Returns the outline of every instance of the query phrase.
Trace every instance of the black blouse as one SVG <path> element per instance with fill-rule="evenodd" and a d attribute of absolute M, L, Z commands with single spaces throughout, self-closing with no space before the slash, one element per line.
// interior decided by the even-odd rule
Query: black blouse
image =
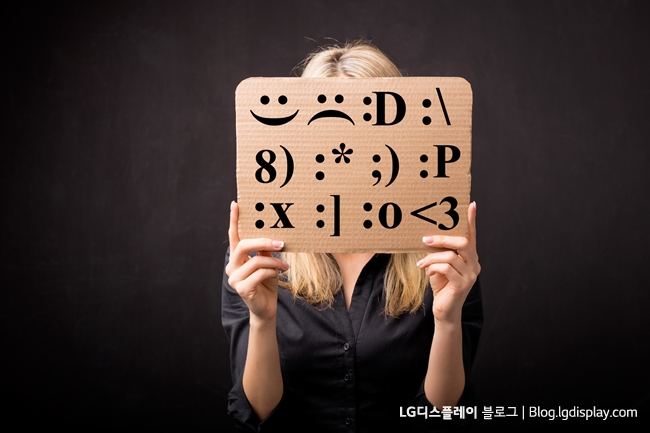
<path fill-rule="evenodd" d="M 228 411 L 240 429 L 247 431 L 373 432 L 384 431 L 437 431 L 459 426 L 469 420 L 415 417 L 400 417 L 409 406 L 433 408 L 424 395 L 423 387 L 434 330 L 432 290 L 427 291 L 422 309 L 415 313 L 403 315 L 396 319 L 383 314 L 385 299 L 383 279 L 390 255 L 377 254 L 366 264 L 356 283 L 348 313 L 342 289 L 337 296 L 332 308 L 318 308 L 294 297 L 288 290 L 280 288 L 278 295 L 277 334 L 284 387 L 283 397 L 274 411 L 261 422 L 253 411 L 243 391 L 242 382 L 249 332 L 249 311 L 235 290 L 230 287 L 224 274 L 222 296 L 222 322 L 230 344 L 233 387 L 228 397 Z M 483 322 L 481 291 L 477 280 L 467 299 L 462 310 L 463 357 L 467 383 L 458 406 L 476 406 L 475 395 L 469 377 Z"/>

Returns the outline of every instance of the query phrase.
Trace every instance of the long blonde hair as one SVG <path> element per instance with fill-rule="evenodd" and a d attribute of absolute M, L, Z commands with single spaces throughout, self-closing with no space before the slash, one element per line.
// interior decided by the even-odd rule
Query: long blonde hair
<path fill-rule="evenodd" d="M 396 77 L 402 76 L 399 70 L 387 56 L 371 44 L 360 41 L 338 46 L 327 46 L 309 55 L 298 67 L 302 72 L 301 77 L 314 78 L 337 77 L 345 76 L 355 78 Z M 281 285 L 291 291 L 295 297 L 299 297 L 314 305 L 330 307 L 343 284 L 340 270 L 336 261 L 331 254 L 319 253 L 282 253 L 283 260 L 290 264 L 290 268 L 282 277 Z M 384 277 L 385 295 L 386 301 L 384 311 L 388 316 L 397 317 L 404 313 L 416 312 L 422 305 L 428 280 L 424 271 L 416 266 L 417 261 L 425 255 L 417 252 L 417 254 L 392 254 Z"/>

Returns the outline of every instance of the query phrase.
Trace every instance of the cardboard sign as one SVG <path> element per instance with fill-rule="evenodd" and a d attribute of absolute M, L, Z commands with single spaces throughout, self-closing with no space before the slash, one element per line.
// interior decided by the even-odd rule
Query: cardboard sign
<path fill-rule="evenodd" d="M 441 77 L 359 79 L 349 78 L 249 78 L 240 83 L 236 91 L 238 201 L 240 208 L 239 231 L 241 238 L 268 238 L 285 241 L 285 251 L 300 252 L 412 252 L 430 250 L 421 242 L 424 235 L 466 236 L 470 189 L 472 92 L 469 83 L 461 78 Z"/>

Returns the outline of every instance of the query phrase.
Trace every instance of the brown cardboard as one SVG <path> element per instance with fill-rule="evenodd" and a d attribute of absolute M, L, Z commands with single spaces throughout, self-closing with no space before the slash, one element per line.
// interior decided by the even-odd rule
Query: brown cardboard
<path fill-rule="evenodd" d="M 302 252 L 412 252 L 429 250 L 422 242 L 422 236 L 434 235 L 466 236 L 470 187 L 472 90 L 466 79 L 452 77 L 362 78 L 249 78 L 240 83 L 236 91 L 238 200 L 240 209 L 239 230 L 241 239 L 264 237 L 285 241 L 285 251 Z M 449 163 L 438 164 L 440 154 Z M 451 217 L 455 211 L 458 217 L 456 225 Z M 396 212 L 401 214 L 401 221 L 396 221 Z M 458 204 L 451 210 L 454 198 Z"/>

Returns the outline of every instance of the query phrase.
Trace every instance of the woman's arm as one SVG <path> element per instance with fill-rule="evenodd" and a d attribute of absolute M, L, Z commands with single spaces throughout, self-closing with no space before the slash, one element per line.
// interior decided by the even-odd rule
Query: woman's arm
<path fill-rule="evenodd" d="M 430 403 L 439 408 L 443 406 L 456 406 L 465 387 L 465 373 L 463 359 L 461 314 L 463 305 L 480 272 L 480 267 L 476 250 L 476 203 L 471 203 L 468 209 L 468 238 L 459 237 L 437 236 L 424 238 L 423 241 L 429 246 L 448 250 L 430 254 L 419 262 L 417 266 L 427 269 L 434 296 L 433 311 L 435 322 L 435 330 L 431 347 L 427 372 L 424 385 L 425 394 Z"/>
<path fill-rule="evenodd" d="M 265 419 L 279 403 L 283 394 L 283 385 L 276 331 L 277 296 L 278 286 L 278 271 L 288 269 L 288 265 L 277 258 L 272 257 L 271 252 L 283 249 L 283 242 L 266 239 L 252 239 L 240 240 L 238 233 L 238 206 L 234 201 L 231 206 L 229 235 L 230 243 L 230 257 L 226 269 L 229 285 L 236 290 L 248 308 L 250 314 L 248 344 L 242 383 L 245 395 L 257 417 L 261 420 Z M 257 252 L 256 256 L 250 257 L 251 252 Z"/>

